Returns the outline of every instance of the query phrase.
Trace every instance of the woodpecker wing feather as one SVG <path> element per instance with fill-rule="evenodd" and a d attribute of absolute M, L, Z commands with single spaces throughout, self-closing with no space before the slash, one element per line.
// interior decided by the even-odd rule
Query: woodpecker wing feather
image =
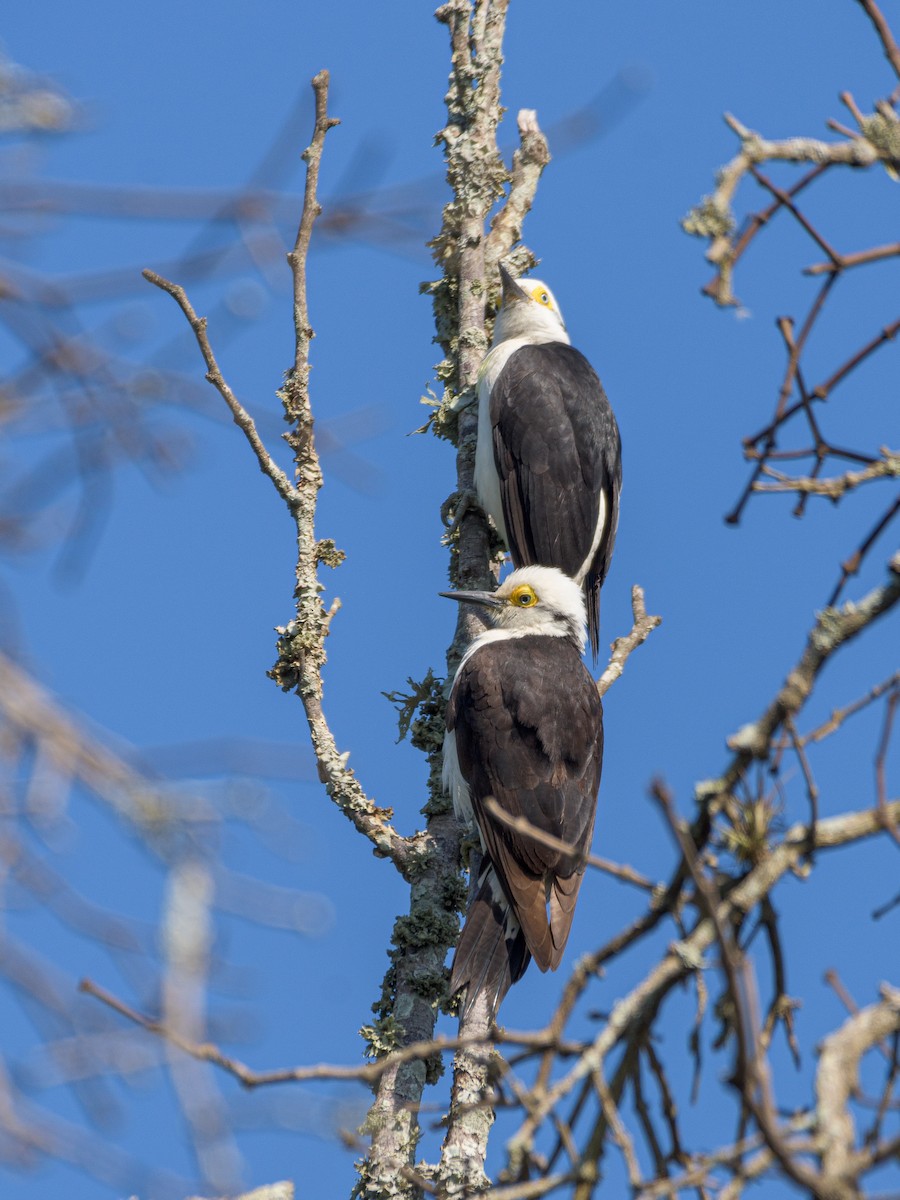
<path fill-rule="evenodd" d="M 622 473 L 620 436 L 613 411 L 594 369 L 579 351 L 560 341 L 523 346 L 512 353 L 491 388 L 490 411 L 494 454 L 510 554 L 516 567 L 534 564 L 558 567 L 584 586 L 587 602 L 589 635 L 595 658 L 599 643 L 599 592 L 610 565 L 617 531 Z"/>

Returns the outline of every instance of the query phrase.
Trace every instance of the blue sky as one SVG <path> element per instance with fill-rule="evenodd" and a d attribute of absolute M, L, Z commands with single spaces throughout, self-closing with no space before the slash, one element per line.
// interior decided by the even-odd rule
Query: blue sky
<path fill-rule="evenodd" d="M 864 490 L 835 509 L 820 500 L 797 522 L 788 499 L 756 498 L 738 529 L 722 522 L 747 477 L 740 439 L 769 420 L 784 361 L 774 317 L 804 311 L 814 286 L 798 269 L 822 257 L 782 214 L 737 272 L 741 313 L 717 311 L 698 291 L 709 275 L 702 243 L 684 236 L 677 223 L 736 149 L 723 110 L 771 136 L 825 136 L 824 117 L 845 118 L 836 94 L 849 88 L 865 110 L 893 84 L 878 43 L 856 3 L 757 3 L 754 8 L 648 0 L 622 8 L 577 2 L 548 18 L 544 5 L 511 6 L 502 97 L 510 112 L 535 107 L 545 130 L 587 103 L 625 67 L 641 89 L 609 129 L 552 162 L 525 232 L 563 309 L 573 341 L 599 369 L 623 431 L 625 482 L 618 547 L 603 599 L 604 644 L 630 627 L 630 585 L 640 583 L 664 623 L 609 695 L 597 851 L 663 878 L 674 853 L 646 794 L 649 778 L 662 772 L 687 813 L 693 784 L 725 764 L 725 737 L 759 714 L 794 660 L 845 559 L 879 514 L 884 493 Z M 439 354 L 420 282 L 434 277 L 424 240 L 437 231 L 444 190 L 433 136 L 444 120 L 447 38 L 425 5 L 221 3 L 213 9 L 164 1 L 146 7 L 33 0 L 6 13 L 0 32 L 9 58 L 58 82 L 83 108 L 77 134 L 2 155 L 2 176 L 166 189 L 235 189 L 246 182 L 318 68 L 328 66 L 339 129 L 329 136 L 321 182 L 322 202 L 383 188 L 408 207 L 409 236 L 321 238 L 310 261 L 314 410 L 327 431 L 319 530 L 348 552 L 347 563 L 324 583 L 344 604 L 330 638 L 326 707 L 366 789 L 412 832 L 424 797 L 424 762 L 408 745 L 397 745 L 394 712 L 380 694 L 442 667 L 456 613 L 437 594 L 447 583 L 438 512 L 455 479 L 451 447 L 410 433 L 424 421 L 423 396 Z M 315 781 L 299 704 L 264 677 L 275 656 L 273 628 L 291 617 L 292 527 L 237 432 L 218 409 L 174 304 L 139 281 L 137 270 L 176 259 L 198 236 L 222 246 L 237 233 L 187 220 L 52 219 L 2 244 L 14 263 L 56 277 L 133 266 L 134 291 L 81 314 L 115 352 L 173 365 L 196 379 L 199 415 L 172 407 L 150 421 L 184 465 L 152 481 L 130 466 L 116 471 L 109 505 L 75 577 L 60 582 L 56 544 L 4 570 L 20 629 L 16 650 L 48 688 L 119 744 L 148 748 L 218 739 L 265 739 L 297 747 L 286 759 L 296 778 L 271 784 L 264 801 L 288 811 L 289 857 L 274 854 L 238 823 L 225 836 L 224 858 L 233 869 L 315 895 L 316 935 L 276 933 L 226 916 L 216 946 L 230 961 L 214 1011 L 236 1019 L 230 1050 L 258 1067 L 318 1061 L 354 1062 L 383 971 L 390 924 L 407 903 L 404 886 L 330 806 Z M 896 891 L 896 848 L 883 844 L 824 863 L 815 881 L 785 885 L 784 917 L 797 945 L 791 991 L 805 995 L 801 1031 L 807 1053 L 842 1014 L 820 974 L 834 965 L 868 1001 L 891 966 L 878 957 L 895 932 L 865 916 Z M 233 388 L 258 416 L 274 448 L 280 427 L 275 391 L 292 358 L 288 269 L 276 256 L 260 272 L 246 260 L 189 289 Z M 295 1177 L 301 1197 L 346 1195 L 352 1182 L 352 1156 L 333 1136 L 365 1094 L 329 1085 L 250 1097 L 219 1081 L 250 1130 L 241 1137 L 248 1184 Z M 95 901 L 143 923 L 157 918 L 163 877 L 103 810 L 74 795 L 66 877 Z M 895 315 L 896 269 L 886 262 L 851 277 L 810 351 L 809 374 L 822 378 Z M 809 205 L 844 250 L 896 239 L 896 187 L 884 173 L 834 179 Z M 190 1179 L 195 1169 L 165 1089 L 153 1072 L 124 1094 L 123 1120 L 110 1139 Z M 834 440 L 866 448 L 892 442 L 884 400 L 898 367 L 890 346 L 857 375 L 828 413 Z M 830 666 L 806 723 L 860 695 L 896 667 L 896 618 Z M 17 934 L 75 979 L 87 973 L 140 1008 L 147 997 L 38 909 L 13 914 Z M 873 712 L 839 753 L 826 746 L 819 760 L 824 814 L 872 803 Z M 639 902 L 611 880 L 593 876 L 583 891 L 566 964 L 622 927 Z M 8 1196 L 119 1196 L 65 1166 L 4 1177 Z M 516 1029 L 544 1021 L 563 981 L 531 972 L 508 997 L 503 1020 Z M 274 183 L 297 196 L 312 110 L 308 100 Z M 11 998 L 0 998 L 6 1054 L 25 1056 L 37 1035 Z M 848 592 L 855 597 L 880 581 L 889 546 L 878 547 Z M 605 1009 L 629 982 L 633 963 L 596 988 L 595 1007 Z M 43 1089 L 33 1099 L 72 1120 L 79 1114 L 66 1093 Z M 300 1134 L 261 1132 L 276 1104 L 299 1122 Z M 677 1002 L 667 1036 L 683 1041 L 691 1010 Z M 43 462 L 40 438 L 17 450 L 23 464 Z M 786 819 L 805 816 L 802 788 L 795 782 Z M 709 1077 L 694 1120 L 705 1120 L 716 1088 Z M 0 335 L 0 363 L 16 363 L 18 348 Z M 784 1103 L 801 1102 L 803 1088 L 788 1081 Z M 228 314 L 244 306 L 258 313 L 249 323 Z"/>

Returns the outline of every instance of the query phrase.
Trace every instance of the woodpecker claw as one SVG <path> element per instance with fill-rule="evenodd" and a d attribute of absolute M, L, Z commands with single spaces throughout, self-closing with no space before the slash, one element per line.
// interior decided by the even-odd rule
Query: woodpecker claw
<path fill-rule="evenodd" d="M 468 489 L 462 492 L 453 493 L 444 503 L 441 508 L 441 518 L 446 530 L 442 538 L 443 544 L 448 544 L 470 507 L 480 508 L 477 495 L 473 490 Z M 450 516 L 451 510 L 453 513 L 452 520 Z"/>
<path fill-rule="evenodd" d="M 473 850 L 482 851 L 482 846 L 480 836 L 477 830 L 473 827 L 468 830 L 463 837 L 460 844 L 460 856 L 462 864 L 465 869 L 469 869 L 470 856 Z"/>

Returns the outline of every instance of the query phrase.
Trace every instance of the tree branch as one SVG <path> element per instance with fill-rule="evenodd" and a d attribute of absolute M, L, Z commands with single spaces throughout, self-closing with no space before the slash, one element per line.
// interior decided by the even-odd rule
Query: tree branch
<path fill-rule="evenodd" d="M 487 263 L 485 221 L 507 178 L 497 147 L 496 132 L 500 117 L 500 73 L 508 0 L 452 0 L 437 10 L 436 17 L 448 25 L 452 57 L 447 124 L 442 134 L 452 199 L 444 208 L 441 231 L 434 243 L 435 257 L 445 276 L 433 289 L 438 338 L 448 358 L 445 377 L 453 406 L 457 408 L 457 496 L 473 495 L 477 406 L 465 402 L 474 395 L 478 369 L 489 344 L 485 320 L 486 296 L 496 283 Z M 493 1112 L 482 1102 L 487 1092 L 489 1055 L 480 1050 L 460 1050 L 455 1057 L 450 1109 L 438 1173 L 441 1188 L 450 1197 L 485 1188 L 484 1164 Z M 460 588 L 486 588 L 496 579 L 496 544 L 482 512 L 471 505 L 458 520 L 451 548 L 451 581 Z M 448 674 L 451 678 L 467 643 L 481 630 L 474 613 L 466 606 L 459 606 L 455 636 L 448 652 Z M 460 1021 L 460 1036 L 488 1035 L 492 1024 L 487 1005 L 475 1002 Z M 472 855 L 469 865 L 472 878 L 477 877 L 477 857 Z M 528 188 L 521 165 L 520 202 Z M 498 233 L 496 255 L 502 257 L 503 243 Z M 530 176 L 535 187 L 540 170 Z M 511 226 L 503 236 L 512 236 Z"/>
<path fill-rule="evenodd" d="M 887 58 L 896 74 L 900 79 L 900 50 L 888 24 L 874 0 L 857 0 L 872 22 L 882 43 Z"/>
<path fill-rule="evenodd" d="M 224 377 L 212 349 L 207 332 L 207 319 L 196 314 L 183 287 L 168 280 L 150 269 L 145 269 L 142 273 L 146 280 L 171 296 L 182 310 L 194 334 L 207 368 L 206 378 L 221 395 L 231 412 L 235 422 L 243 432 L 257 459 L 261 470 L 272 482 L 278 493 L 290 508 L 297 502 L 298 494 L 285 473 L 277 465 L 262 441 L 252 417 L 237 399 Z"/>
<path fill-rule="evenodd" d="M 340 602 L 336 602 L 327 613 L 321 600 L 318 568 L 320 561 L 335 567 L 344 557 L 329 541 L 318 541 L 315 534 L 316 503 L 322 476 L 313 436 L 313 418 L 309 395 L 309 344 L 313 334 L 309 325 L 306 286 L 306 262 L 314 221 L 321 211 L 316 192 L 322 150 L 327 132 L 339 122 L 327 115 L 328 73 L 323 70 L 313 80 L 317 113 L 312 142 L 304 153 L 307 171 L 303 210 L 294 249 L 288 257 L 294 279 L 295 361 L 281 392 L 286 418 L 293 428 L 284 435 L 294 454 L 296 483 L 292 485 L 264 447 L 253 422 L 224 379 L 208 339 L 205 319 L 197 316 L 183 288 L 147 270 L 144 277 L 174 297 L 193 330 L 207 367 L 207 378 L 223 397 L 253 450 L 259 464 L 285 502 L 296 524 L 298 553 L 296 569 L 296 615 L 288 626 L 279 628 L 279 659 L 270 673 L 283 690 L 296 690 L 304 706 L 320 777 L 333 801 L 382 856 L 391 858 L 405 876 L 413 868 L 421 850 L 401 837 L 390 824 L 391 810 L 379 808 L 366 795 L 347 763 L 348 754 L 340 752 L 323 711 L 321 669 L 325 661 L 324 643 Z"/>
<path fill-rule="evenodd" d="M 548 1115 L 581 1081 L 600 1069 L 608 1054 L 617 1046 L 628 1041 L 676 984 L 704 964 L 703 954 L 716 940 L 715 925 L 709 917 L 702 917 L 688 937 L 673 945 L 637 986 L 618 1002 L 591 1047 L 567 1073 L 536 1100 L 519 1129 L 508 1144 L 511 1170 L 515 1172 L 532 1142 L 538 1128 Z M 827 850 L 855 843 L 883 832 L 882 814 L 877 807 L 820 820 L 813 838 L 809 825 L 794 825 L 768 855 L 732 889 L 717 909 L 718 922 L 726 929 L 735 917 L 748 913 L 773 889 L 777 882 L 801 863 L 811 843 L 814 849 Z M 900 800 L 888 805 L 888 817 L 895 821 L 900 815 Z"/>
<path fill-rule="evenodd" d="M 633 585 L 632 592 L 633 627 L 629 634 L 618 638 L 614 641 L 609 662 L 597 684 L 599 695 L 603 697 L 615 681 L 623 674 L 625 665 L 631 653 L 648 638 L 651 633 L 662 623 L 662 616 L 647 615 L 643 588 L 638 585 Z"/>
<path fill-rule="evenodd" d="M 849 1103 L 858 1087 L 859 1063 L 864 1054 L 879 1042 L 900 1030 L 900 991 L 884 985 L 881 1001 L 852 1015 L 841 1028 L 826 1037 L 821 1044 L 815 1085 L 816 1097 L 817 1130 L 821 1146 L 822 1172 L 830 1188 L 829 1196 L 849 1196 L 859 1194 L 854 1184 L 860 1164 L 854 1153 L 855 1131 Z"/>
<path fill-rule="evenodd" d="M 531 208 L 542 173 L 551 160 L 547 139 L 539 128 L 536 110 L 521 109 L 516 120 L 521 144 L 513 156 L 510 187 L 505 203 L 491 221 L 491 228 L 486 245 L 486 267 L 489 277 L 493 278 L 497 266 L 521 238 L 524 221 Z"/>

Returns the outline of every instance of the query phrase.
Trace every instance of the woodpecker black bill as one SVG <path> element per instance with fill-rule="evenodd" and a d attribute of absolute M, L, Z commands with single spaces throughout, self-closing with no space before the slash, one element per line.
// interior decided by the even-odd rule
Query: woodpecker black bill
<path fill-rule="evenodd" d="M 572 346 L 557 303 L 550 289 L 539 279 L 516 281 L 501 265 L 502 305 L 497 315 L 492 346 L 479 371 L 475 484 L 481 506 L 490 515 L 517 568 L 533 564 L 557 567 L 584 587 L 590 641 L 595 662 L 598 654 L 600 590 L 609 569 L 617 532 L 622 474 L 620 437 L 616 419 L 596 372 L 584 356 Z"/>
<path fill-rule="evenodd" d="M 541 970 L 557 969 L 566 945 L 593 832 L 603 753 L 603 713 L 595 682 L 582 661 L 585 644 L 585 604 L 582 588 L 558 569 L 534 566 L 514 571 L 495 592 L 442 592 L 442 596 L 485 607 L 493 626 L 475 638 L 462 659 L 448 701 L 444 747 L 444 781 L 459 819 L 477 828 L 484 854 L 451 971 L 451 993 L 465 989 L 464 1012 L 483 994 L 494 1017 L 508 988 L 522 976 L 532 956 Z M 514 829 L 502 816 L 525 823 Z"/>

